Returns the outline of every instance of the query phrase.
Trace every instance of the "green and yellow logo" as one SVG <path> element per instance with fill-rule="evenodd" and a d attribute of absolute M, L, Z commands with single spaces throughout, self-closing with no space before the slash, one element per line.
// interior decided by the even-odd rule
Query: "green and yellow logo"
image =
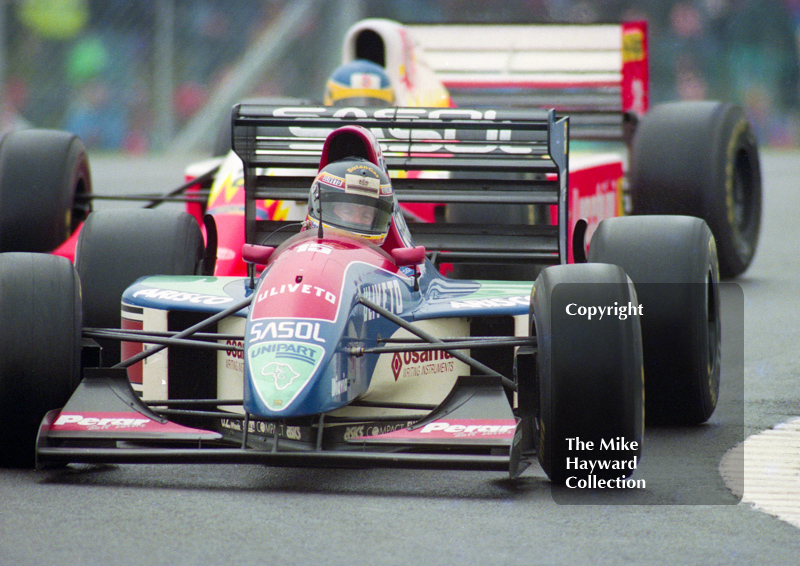
<path fill-rule="evenodd" d="M 324 348 L 315 344 L 285 341 L 277 342 L 269 342 L 252 345 L 247 352 L 250 373 L 253 384 L 259 396 L 269 410 L 278 412 L 286 409 L 310 382 L 324 355 Z"/>

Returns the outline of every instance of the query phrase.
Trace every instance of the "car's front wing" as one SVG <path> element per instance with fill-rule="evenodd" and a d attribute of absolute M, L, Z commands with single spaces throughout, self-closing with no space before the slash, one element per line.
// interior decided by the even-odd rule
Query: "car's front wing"
<path fill-rule="evenodd" d="M 318 417 L 307 422 L 280 423 L 217 410 L 168 410 L 157 412 L 141 401 L 131 388 L 123 370 L 97 369 L 88 372 L 64 409 L 49 412 L 42 423 L 37 444 L 37 466 L 75 464 L 174 463 L 213 464 L 258 464 L 280 467 L 327 467 L 441 469 L 504 471 L 515 477 L 527 467 L 531 455 L 526 442 L 521 443 L 522 427 L 511 411 L 504 390 L 498 381 L 490 378 L 461 378 L 451 394 L 441 405 L 417 417 L 345 418 L 340 416 Z M 165 413 L 178 415 L 185 422 L 187 415 L 209 424 L 208 429 L 179 424 L 165 417 Z"/>

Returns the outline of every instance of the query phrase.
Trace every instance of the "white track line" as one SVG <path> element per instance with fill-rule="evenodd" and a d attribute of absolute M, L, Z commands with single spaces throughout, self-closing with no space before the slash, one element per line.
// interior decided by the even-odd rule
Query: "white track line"
<path fill-rule="evenodd" d="M 796 418 L 750 437 L 726 453 L 720 463 L 719 470 L 728 488 L 745 502 L 752 503 L 755 508 L 800 528 L 800 418 Z"/>

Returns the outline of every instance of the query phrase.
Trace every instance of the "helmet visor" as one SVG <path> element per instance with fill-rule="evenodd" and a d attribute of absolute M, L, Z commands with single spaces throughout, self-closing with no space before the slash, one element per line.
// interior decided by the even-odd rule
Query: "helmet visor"
<path fill-rule="evenodd" d="M 316 220 L 321 221 L 325 224 L 366 236 L 382 236 L 387 233 L 392 213 L 392 200 L 385 198 L 378 198 L 355 193 L 347 193 L 340 190 L 327 189 L 324 184 L 318 183 L 319 190 L 317 199 L 312 197 L 309 208 L 309 215 Z"/>

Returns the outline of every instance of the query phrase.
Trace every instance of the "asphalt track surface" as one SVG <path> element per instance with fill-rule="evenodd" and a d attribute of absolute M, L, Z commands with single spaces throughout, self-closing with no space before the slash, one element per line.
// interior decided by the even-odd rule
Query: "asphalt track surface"
<path fill-rule="evenodd" d="M 0 470 L 0 565 L 146 565 L 246 564 L 517 564 L 796 564 L 800 555 L 799 529 L 736 499 L 722 482 L 717 468 L 724 453 L 744 438 L 800 415 L 800 321 L 800 302 L 796 299 L 800 260 L 796 244 L 796 211 L 800 209 L 800 194 L 796 185 L 800 155 L 796 152 L 767 152 L 762 156 L 765 194 L 762 236 L 757 257 L 747 274 L 725 290 L 722 306 L 729 315 L 725 327 L 723 396 L 709 424 L 691 429 L 648 429 L 639 477 L 647 478 L 647 489 L 576 498 L 553 492 L 541 469 L 534 465 L 514 482 L 499 473 L 320 469 L 269 469 L 252 465 L 171 465 L 77 466 L 52 471 Z M 183 161 L 175 159 L 139 161 L 92 158 L 96 192 L 168 189 L 180 184 Z M 786 493 L 787 499 L 797 501 L 799 493 Z"/>

